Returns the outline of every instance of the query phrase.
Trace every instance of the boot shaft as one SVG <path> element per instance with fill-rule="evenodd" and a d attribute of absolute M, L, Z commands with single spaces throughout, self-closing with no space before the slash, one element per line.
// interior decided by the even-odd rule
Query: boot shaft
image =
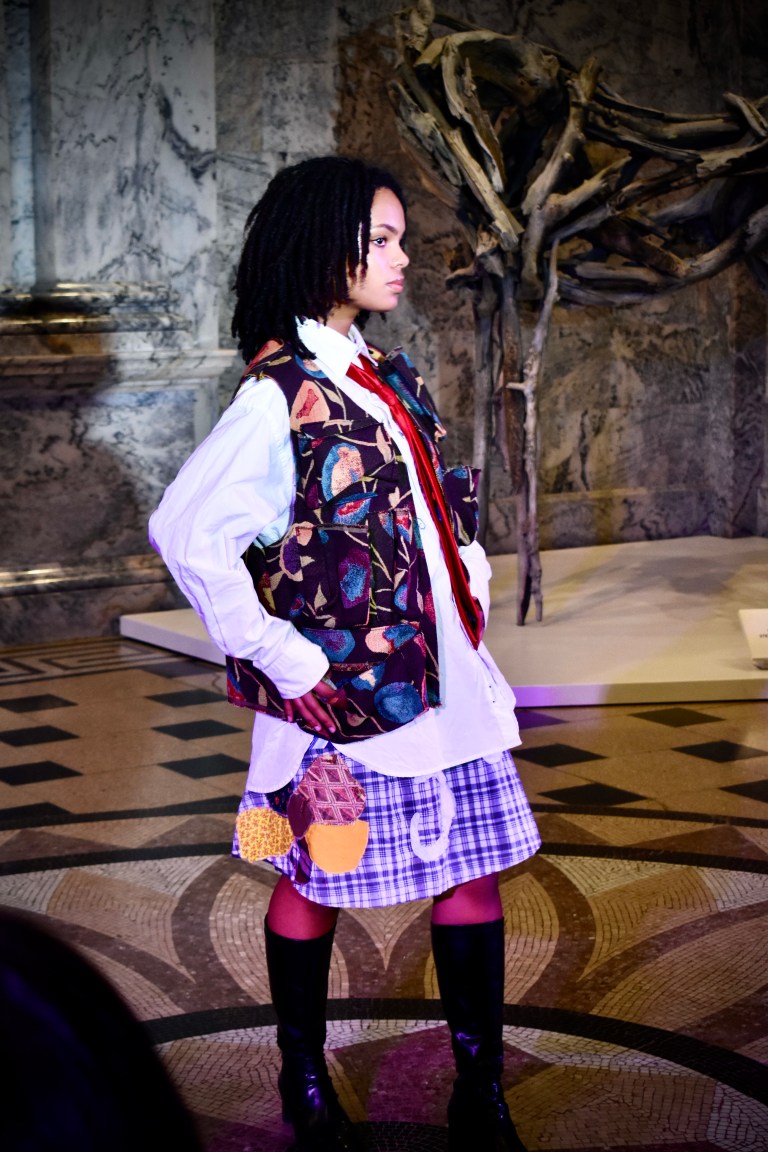
<path fill-rule="evenodd" d="M 432 944 L 439 989 L 445 1015 L 451 1034 L 453 1051 L 459 1076 L 467 1077 L 498 1078 L 501 1072 L 503 1048 L 502 1039 L 504 992 L 504 922 L 501 918 L 495 921 L 468 925 L 432 925 Z"/>
<path fill-rule="evenodd" d="M 330 964 L 335 929 L 316 939 L 299 940 L 281 936 L 271 930 L 265 920 L 264 925 L 267 966 L 272 1003 L 278 1020 L 278 1044 L 284 1056 L 296 1059 L 322 1057 L 326 1036 L 326 1015 Z"/>
<path fill-rule="evenodd" d="M 504 921 L 500 920 L 472 925 L 432 925 L 433 951 L 442 1003 L 451 1034 L 453 1051 L 458 1074 L 448 1109 L 449 1133 L 449 1152 L 465 1152 L 469 1148 L 479 1148 L 486 1152 L 526 1152 L 509 1115 L 501 1080 L 503 1061 L 504 947 Z"/>

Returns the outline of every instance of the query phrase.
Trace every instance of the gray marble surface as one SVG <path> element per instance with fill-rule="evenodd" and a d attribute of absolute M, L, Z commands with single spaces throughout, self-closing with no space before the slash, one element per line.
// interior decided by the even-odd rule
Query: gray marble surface
<path fill-rule="evenodd" d="M 232 351 L 191 345 L 189 320 L 156 308 L 173 306 L 173 298 L 150 285 L 108 284 L 97 287 L 70 283 L 4 297 L 0 304 L 0 533 L 3 542 L 0 577 L 0 643 L 22 643 L 30 637 L 63 638 L 113 631 L 124 603 L 140 609 L 174 605 L 178 599 L 162 563 L 151 552 L 147 538 L 147 518 L 188 455 L 212 426 L 219 414 L 219 378 L 232 362 Z"/>
<path fill-rule="evenodd" d="M 33 127 L 31 90 L 29 6 L 26 0 L 7 0 L 0 8 L 0 74 L 5 80 L 0 85 L 0 204 L 4 208 L 0 213 L 0 283 L 30 284 L 35 278 L 34 192 L 32 131 Z"/>
<path fill-rule="evenodd" d="M 214 55 L 210 4 L 202 0 L 156 5 L 145 0 L 127 5 L 117 0 L 105 0 L 95 13 L 79 0 L 58 0 L 44 21 L 35 15 L 31 40 L 31 71 L 33 84 L 36 275 L 37 282 L 79 281 L 169 282 L 179 295 L 181 313 L 189 319 L 197 342 L 211 347 L 217 340 Z"/>
<path fill-rule="evenodd" d="M 209 2 L 124 4 L 107 0 L 97 8 L 74 0 L 43 7 L 21 0 L 5 0 L 0 27 L 5 80 L 0 101 L 0 189 L 12 212 L 3 214 L 0 277 L 0 497 L 2 640 L 11 644 L 25 639 L 96 634 L 113 629 L 125 602 L 144 607 L 174 604 L 177 594 L 147 542 L 147 519 L 169 481 L 220 413 L 219 379 L 232 362 L 232 350 L 219 348 L 215 158 L 215 73 L 213 17 Z"/>

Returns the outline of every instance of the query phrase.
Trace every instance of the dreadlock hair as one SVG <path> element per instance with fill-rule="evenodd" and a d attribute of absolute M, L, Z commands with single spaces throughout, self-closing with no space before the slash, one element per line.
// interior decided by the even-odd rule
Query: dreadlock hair
<path fill-rule="evenodd" d="M 372 200 L 381 187 L 393 191 L 405 209 L 404 192 L 391 174 L 360 159 L 332 155 L 309 159 L 279 171 L 247 217 L 243 247 L 233 287 L 237 298 L 231 328 L 246 364 L 271 339 L 290 342 L 301 357 L 311 358 L 314 354 L 299 341 L 296 318 L 324 321 L 336 305 L 349 302 L 348 283 L 359 267 L 367 268 Z"/>

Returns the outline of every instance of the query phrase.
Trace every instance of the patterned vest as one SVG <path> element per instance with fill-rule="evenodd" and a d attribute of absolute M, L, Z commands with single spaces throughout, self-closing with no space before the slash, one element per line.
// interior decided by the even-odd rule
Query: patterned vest
<path fill-rule="evenodd" d="M 297 477 L 293 522 L 283 539 L 262 548 L 256 541 L 243 556 L 260 600 L 269 613 L 291 621 L 306 638 L 319 645 L 330 660 L 328 679 L 336 687 L 341 702 L 329 709 L 338 728 L 333 740 L 343 743 L 392 731 L 439 702 L 437 638 L 431 586 L 406 465 L 384 427 L 336 387 L 312 362 L 301 360 L 288 345 L 272 345 L 245 374 L 275 379 L 287 400 Z M 428 391 L 407 357 L 399 350 L 385 358 L 377 349 L 370 348 L 383 378 L 394 388 L 415 419 L 437 469 L 453 519 L 454 533 L 459 544 L 469 544 L 477 533 L 477 471 L 464 467 L 445 470 L 436 442 L 443 433 Z M 248 660 L 227 656 L 229 702 L 283 718 L 283 700 L 272 681 Z"/>

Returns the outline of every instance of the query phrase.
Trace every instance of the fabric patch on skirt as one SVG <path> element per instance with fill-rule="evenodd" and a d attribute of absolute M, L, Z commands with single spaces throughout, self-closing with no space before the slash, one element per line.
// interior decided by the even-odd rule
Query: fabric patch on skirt
<path fill-rule="evenodd" d="M 359 819 L 365 807 L 365 791 L 350 772 L 345 757 L 333 749 L 315 756 L 307 765 L 305 756 L 302 762 L 302 773 L 278 791 L 263 795 L 264 805 L 239 807 L 235 831 L 236 854 L 251 863 L 266 858 L 285 856 L 296 845 L 294 883 L 304 885 L 310 878 L 315 863 L 328 873 L 337 874 L 356 868 L 366 848 L 368 837 L 368 823 Z"/>
<path fill-rule="evenodd" d="M 493 761 L 478 759 L 435 774 L 410 778 L 388 777 L 368 769 L 346 754 L 343 760 L 365 793 L 365 819 L 369 833 L 359 865 L 342 873 L 327 870 L 317 858 L 306 879 L 308 838 L 294 841 L 288 852 L 267 858 L 276 869 L 293 880 L 308 899 L 330 907 L 365 907 L 384 906 L 435 896 L 457 885 L 516 865 L 536 853 L 542 842 L 509 751 Z M 296 790 L 311 762 L 320 754 L 337 751 L 331 743 L 315 737 L 292 783 Z M 239 811 L 269 806 L 267 794 L 245 791 Z M 233 841 L 233 855 L 240 855 L 237 829 Z"/>
<path fill-rule="evenodd" d="M 335 752 L 327 752 L 313 758 L 287 805 L 287 814 L 295 835 L 300 838 L 312 824 L 327 825 L 345 825 L 354 823 L 365 808 L 365 791 L 350 772 L 344 757 Z"/>
<path fill-rule="evenodd" d="M 287 819 L 268 807 L 244 809 L 238 814 L 236 825 L 241 857 L 252 862 L 271 856 L 283 855 L 290 850 L 294 837 Z"/>
<path fill-rule="evenodd" d="M 310 856 L 314 864 L 329 874 L 340 874 L 354 870 L 360 863 L 368 842 L 369 826 L 366 821 L 357 820 L 343 825 L 332 825 L 313 823 L 307 831 L 306 839 Z"/>

